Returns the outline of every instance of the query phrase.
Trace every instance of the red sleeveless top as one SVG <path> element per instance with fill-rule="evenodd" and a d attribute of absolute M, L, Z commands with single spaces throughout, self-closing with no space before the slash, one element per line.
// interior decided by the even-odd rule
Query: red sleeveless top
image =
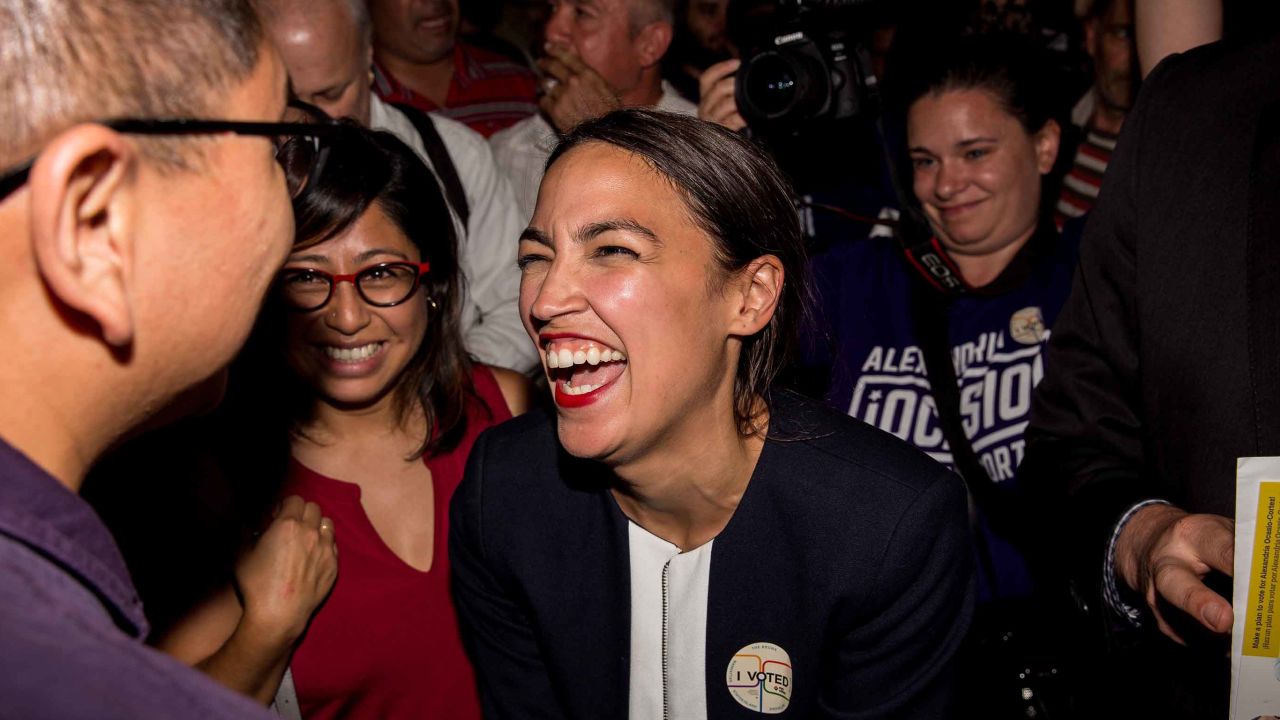
<path fill-rule="evenodd" d="M 441 720 L 479 720 L 481 713 L 473 671 L 463 650 L 450 591 L 447 546 L 449 500 L 461 480 L 469 451 L 481 430 L 511 417 L 492 372 L 478 365 L 473 373 L 474 388 L 488 410 L 473 403 L 463 441 L 450 453 L 424 459 L 433 479 L 435 527 L 433 564 L 425 574 L 406 564 L 385 545 L 363 510 L 359 485 L 325 477 L 293 460 L 283 494 L 297 494 L 320 505 L 324 514 L 333 520 L 338 546 L 338 577 L 334 589 L 312 621 L 290 664 L 303 718 L 437 718 Z"/>

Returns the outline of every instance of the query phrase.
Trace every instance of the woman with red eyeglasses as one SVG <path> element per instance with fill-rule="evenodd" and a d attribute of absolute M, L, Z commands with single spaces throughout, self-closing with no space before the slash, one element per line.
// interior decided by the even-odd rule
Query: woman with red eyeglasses
<path fill-rule="evenodd" d="M 202 607 L 162 641 L 162 647 L 228 685 L 307 718 L 399 717 L 480 718 L 474 678 L 460 641 L 448 585 L 447 508 L 476 435 L 525 408 L 528 395 L 521 375 L 473 363 L 465 352 L 458 325 L 463 281 L 458 268 L 455 227 L 434 176 L 412 151 L 389 134 L 353 128 L 329 147 L 323 169 L 295 204 L 298 243 L 279 276 L 273 302 L 264 313 L 255 338 L 283 338 L 283 371 L 273 402 L 287 401 L 291 461 L 282 496 L 289 496 L 277 518 L 236 570 L 238 584 Z M 292 558 L 303 552 L 267 537 L 282 534 L 280 516 L 300 514 L 314 522 L 321 511 L 319 542 L 333 538 L 338 549 L 336 583 Z"/>

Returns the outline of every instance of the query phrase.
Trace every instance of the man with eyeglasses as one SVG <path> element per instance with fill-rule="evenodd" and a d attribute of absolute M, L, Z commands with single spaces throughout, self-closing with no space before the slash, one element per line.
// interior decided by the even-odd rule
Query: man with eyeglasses
<path fill-rule="evenodd" d="M 292 243 L 290 190 L 298 191 L 311 173 L 324 129 L 279 124 L 285 108 L 285 73 L 248 0 L 206 0 L 178 3 L 135 0 L 0 0 L 0 97 L 0 253 L 0 330 L 13 346 L 0 365 L 0 612 L 0 715 L 24 718 L 263 717 L 263 709 L 143 645 L 149 626 L 119 551 L 100 519 L 77 494 L 89 464 L 131 430 L 153 421 L 181 392 L 219 373 L 245 339 L 261 301 Z M 334 562 L 333 531 L 322 528 L 317 507 L 286 507 L 281 540 L 293 550 L 298 584 L 313 583 Z"/>

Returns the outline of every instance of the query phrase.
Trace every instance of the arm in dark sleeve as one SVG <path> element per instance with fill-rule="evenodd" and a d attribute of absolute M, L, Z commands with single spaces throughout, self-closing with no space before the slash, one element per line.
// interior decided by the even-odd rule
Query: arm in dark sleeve
<path fill-rule="evenodd" d="M 1063 540 L 1056 546 L 1070 549 L 1070 557 L 1064 558 L 1081 598 L 1097 600 L 1101 590 L 1107 544 L 1118 521 L 1130 507 L 1145 499 L 1163 497 L 1148 473 L 1143 447 L 1142 370 L 1139 359 L 1139 321 L 1137 289 L 1139 214 L 1144 178 L 1143 153 L 1149 140 L 1148 129 L 1167 108 L 1160 103 L 1166 92 L 1169 62 L 1164 63 L 1148 78 L 1135 109 L 1130 113 L 1108 169 L 1098 203 L 1087 221 L 1071 295 L 1054 325 L 1045 361 L 1046 375 L 1035 392 L 1027 434 L 1028 453 L 1019 471 L 1020 482 L 1047 508 L 1058 508 Z"/>
<path fill-rule="evenodd" d="M 451 501 L 450 512 L 449 545 L 453 592 L 463 639 L 475 669 L 484 716 L 488 718 L 558 718 L 563 717 L 537 642 L 526 614 L 520 606 L 515 593 L 505 584 L 486 544 L 484 495 L 487 435 L 481 435 L 471 453 L 464 478 Z"/>
<path fill-rule="evenodd" d="M 898 520 L 874 582 L 867 614 L 839 643 L 834 670 L 824 677 L 819 717 L 836 719 L 905 718 L 949 718 L 955 655 L 971 621 L 974 599 L 973 567 L 966 494 L 960 478 L 948 472 L 929 487 Z"/>

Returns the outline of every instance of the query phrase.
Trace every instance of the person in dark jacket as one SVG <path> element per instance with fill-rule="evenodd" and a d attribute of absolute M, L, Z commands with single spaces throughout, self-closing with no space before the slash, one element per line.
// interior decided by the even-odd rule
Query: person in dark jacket
<path fill-rule="evenodd" d="M 1226 714 L 1229 674 L 1225 639 L 1232 626 L 1229 579 L 1232 571 L 1236 457 L 1280 454 L 1280 302 L 1275 275 L 1280 252 L 1280 36 L 1251 46 L 1210 45 L 1163 62 L 1147 79 L 1121 136 L 1098 203 L 1086 228 L 1072 294 L 1055 327 L 1046 362 L 1046 375 L 1033 402 L 1026 472 L 1065 512 L 1060 543 L 1072 552 L 1071 570 L 1078 596 L 1116 631 L 1114 678 L 1123 684 L 1116 713 L 1166 717 L 1212 717 Z"/>
<path fill-rule="evenodd" d="M 972 613 L 972 575 L 965 492 L 958 478 L 896 438 L 770 385 L 787 358 L 804 304 L 804 256 L 797 216 L 779 171 L 748 140 L 710 123 L 643 110 L 625 110 L 580 125 L 552 155 L 534 216 L 520 243 L 522 319 L 542 354 L 555 400 L 554 414 L 521 418 L 488 431 L 478 440 L 451 509 L 450 554 L 461 625 L 475 665 L 487 716 L 530 718 L 729 718 L 781 713 L 786 717 L 939 717 L 947 712 L 952 660 Z"/>

